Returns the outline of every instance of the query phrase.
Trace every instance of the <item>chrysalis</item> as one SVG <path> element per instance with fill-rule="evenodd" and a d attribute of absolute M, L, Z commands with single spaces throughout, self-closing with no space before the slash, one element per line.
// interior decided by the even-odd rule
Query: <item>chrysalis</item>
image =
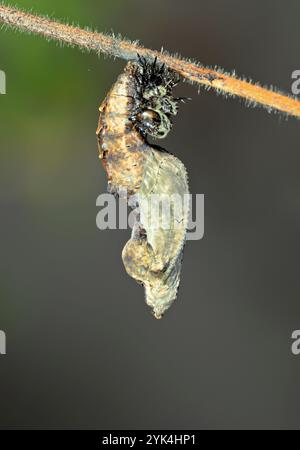
<path fill-rule="evenodd" d="M 188 183 L 186 169 L 180 160 L 161 148 L 149 144 L 146 137 L 163 138 L 170 132 L 172 125 L 171 116 L 176 116 L 180 99 L 172 96 L 172 89 L 179 81 L 178 76 L 163 65 L 158 64 L 156 60 L 152 62 L 139 58 L 138 62 L 129 62 L 100 107 L 100 116 L 97 132 L 99 151 L 108 179 L 108 191 L 120 196 L 126 191 L 128 204 L 136 210 L 135 222 L 130 239 L 123 249 L 122 258 L 127 273 L 138 282 L 143 284 L 145 289 L 146 302 L 153 310 L 154 316 L 159 319 L 176 298 L 180 280 L 180 273 L 186 234 L 188 215 Z"/>

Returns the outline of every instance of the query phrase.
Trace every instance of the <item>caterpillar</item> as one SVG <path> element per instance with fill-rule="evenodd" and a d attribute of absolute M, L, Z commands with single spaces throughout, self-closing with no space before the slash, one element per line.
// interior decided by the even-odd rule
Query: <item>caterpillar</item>
<path fill-rule="evenodd" d="M 100 115 L 96 133 L 98 142 L 99 155 L 107 175 L 108 183 L 108 191 L 117 196 L 125 196 L 130 207 L 134 210 L 135 220 L 130 240 L 126 244 L 122 252 L 122 259 L 127 273 L 145 288 L 146 303 L 151 307 L 155 318 L 160 319 L 177 297 L 186 234 L 189 209 L 186 199 L 189 193 L 187 171 L 180 160 L 162 148 L 148 142 L 147 137 L 159 139 L 165 138 L 172 128 L 172 116 L 177 115 L 179 103 L 184 99 L 173 97 L 172 90 L 180 82 L 179 75 L 162 65 L 139 57 L 137 62 L 129 62 L 107 95 L 99 109 Z M 162 199 L 171 200 L 164 209 Z M 167 218 L 167 226 L 163 226 L 163 222 Z"/>

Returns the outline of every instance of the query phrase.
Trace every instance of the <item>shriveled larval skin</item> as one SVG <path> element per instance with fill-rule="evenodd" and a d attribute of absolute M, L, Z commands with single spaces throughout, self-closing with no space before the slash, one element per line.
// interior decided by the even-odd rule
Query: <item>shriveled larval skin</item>
<path fill-rule="evenodd" d="M 135 118 L 140 116 L 139 111 L 152 110 L 153 106 L 159 104 L 156 98 L 151 100 L 150 109 L 143 99 L 143 89 L 148 86 L 144 78 L 139 78 L 147 75 L 152 81 L 151 90 L 156 81 L 155 71 L 163 69 L 145 61 L 138 63 L 128 63 L 123 73 L 114 85 L 100 108 L 100 118 L 97 132 L 100 155 L 108 176 L 109 190 L 117 194 L 127 188 L 129 205 L 137 211 L 131 238 L 124 247 L 122 254 L 123 263 L 128 274 L 138 282 L 143 284 L 145 289 L 146 303 L 151 307 L 156 318 L 160 319 L 176 298 L 179 284 L 188 217 L 188 182 L 186 169 L 179 159 L 162 149 L 149 144 L 146 139 L 148 123 L 137 126 Z M 153 209 L 153 202 L 162 198 L 170 198 L 170 209 L 168 209 L 167 226 L 165 226 L 164 219 L 165 209 L 160 207 Z M 157 84 L 163 83 L 169 72 L 158 78 Z M 172 99 L 169 91 L 167 99 L 163 98 L 163 103 Z M 155 137 L 156 128 L 151 128 L 151 135 Z M 179 207 L 174 207 L 174 197 L 178 203 Z M 152 78 L 148 73 L 151 69 L 154 74 Z M 165 114 L 157 107 L 158 114 Z M 168 120 L 170 115 L 165 113 Z M 147 102 L 149 95 L 147 90 Z"/>
<path fill-rule="evenodd" d="M 109 191 L 118 192 L 121 190 L 126 190 L 131 194 L 138 190 L 142 181 L 144 166 L 147 150 L 147 146 L 144 139 L 129 119 L 130 115 L 135 105 L 134 95 L 135 95 L 134 87 L 135 83 L 134 74 L 134 64 L 128 63 L 125 69 L 111 89 L 106 98 L 99 108 L 100 114 L 97 132 L 99 148 L 99 156 L 102 161 L 108 177 Z"/>

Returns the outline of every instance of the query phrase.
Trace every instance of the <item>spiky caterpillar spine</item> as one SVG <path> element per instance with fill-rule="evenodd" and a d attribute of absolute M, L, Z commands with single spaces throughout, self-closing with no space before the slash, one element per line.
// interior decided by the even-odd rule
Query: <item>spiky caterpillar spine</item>
<path fill-rule="evenodd" d="M 137 281 L 144 284 L 147 304 L 152 307 L 155 317 L 159 319 L 175 300 L 180 280 L 180 272 L 187 225 L 188 207 L 185 197 L 188 193 L 188 186 L 186 169 L 179 159 L 162 149 L 149 145 L 146 139 L 147 134 L 157 137 L 164 137 L 171 128 L 171 115 L 177 114 L 177 104 L 180 99 L 176 99 L 171 96 L 171 89 L 177 82 L 175 75 L 155 62 L 151 65 L 144 59 L 137 63 L 128 63 L 124 71 L 113 86 L 100 108 L 100 116 L 97 132 L 100 157 L 107 173 L 109 191 L 118 194 L 127 192 L 129 204 L 137 206 L 136 221 L 134 225 L 131 238 L 124 247 L 122 257 L 127 273 Z M 172 198 L 176 197 L 181 207 L 177 210 L 172 205 L 169 226 L 166 230 L 162 225 L 163 219 L 160 212 L 151 210 L 152 199 L 159 198 L 163 195 Z"/>

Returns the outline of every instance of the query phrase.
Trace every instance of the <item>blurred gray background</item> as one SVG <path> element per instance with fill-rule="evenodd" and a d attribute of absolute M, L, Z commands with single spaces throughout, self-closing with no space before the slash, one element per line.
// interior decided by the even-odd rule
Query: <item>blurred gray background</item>
<path fill-rule="evenodd" d="M 62 48 L 41 38 L 0 31 L 0 69 L 7 73 L 7 95 L 0 96 L 0 213 L 0 328 L 7 333 L 7 356 L 0 356 L 0 428 L 135 429 L 300 429 L 300 357 L 293 356 L 290 349 L 292 331 L 300 328 L 300 281 L 299 272 L 300 180 L 299 121 L 268 114 L 265 110 L 247 108 L 237 100 L 229 99 L 182 84 L 177 90 L 179 95 L 192 97 L 193 101 L 182 106 L 173 130 L 168 139 L 160 143 L 184 162 L 189 172 L 191 193 L 205 193 L 205 235 L 202 241 L 187 242 L 178 300 L 161 321 L 156 321 L 145 304 L 143 289 L 126 275 L 121 259 L 121 250 L 130 235 L 129 231 L 99 231 L 96 227 L 96 197 L 107 189 L 105 175 L 98 160 L 95 134 L 99 105 L 125 63 L 82 53 L 76 49 Z M 164 48 L 209 65 L 217 65 L 291 93 L 291 72 L 300 68 L 299 49 L 299 1 L 242 0 L 154 0 L 17 1 L 13 4 L 109 32 L 114 31 L 156 49 Z"/>

